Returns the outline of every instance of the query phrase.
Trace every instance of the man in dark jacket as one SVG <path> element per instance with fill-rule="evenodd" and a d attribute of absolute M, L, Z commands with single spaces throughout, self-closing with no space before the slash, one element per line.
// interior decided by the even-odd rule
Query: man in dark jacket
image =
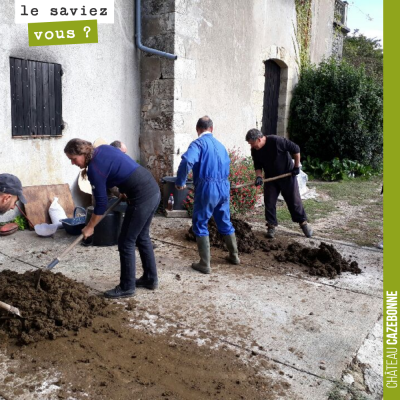
<path fill-rule="evenodd" d="M 270 178 L 290 172 L 292 172 L 292 176 L 265 183 L 264 189 L 265 216 L 267 224 L 267 238 L 274 238 L 275 234 L 275 229 L 278 224 L 276 216 L 276 204 L 278 196 L 281 193 L 286 202 L 293 221 L 298 222 L 305 236 L 312 237 L 312 230 L 307 222 L 307 218 L 300 195 L 297 180 L 297 176 L 300 171 L 300 149 L 298 145 L 282 137 L 274 135 L 264 136 L 258 129 L 250 129 L 246 135 L 246 141 L 251 145 L 251 153 L 253 160 L 256 173 L 256 178 L 255 185 L 260 186 L 263 182 L 262 173 L 263 169 L 265 178 Z M 292 155 L 294 160 L 294 165 L 292 159 Z"/>

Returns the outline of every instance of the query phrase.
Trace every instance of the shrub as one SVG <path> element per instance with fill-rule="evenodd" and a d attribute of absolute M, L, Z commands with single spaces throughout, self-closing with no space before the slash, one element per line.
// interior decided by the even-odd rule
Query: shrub
<path fill-rule="evenodd" d="M 308 174 L 310 179 L 317 178 L 327 181 L 333 181 L 357 177 L 369 178 L 376 173 L 370 166 L 366 166 L 355 161 L 344 159 L 343 161 L 336 158 L 331 161 L 325 161 L 321 162 L 318 158 L 311 159 L 308 155 L 307 160 L 303 160 L 302 169 Z"/>
<path fill-rule="evenodd" d="M 228 150 L 228 153 L 231 161 L 229 179 L 231 186 L 234 186 L 255 181 L 255 172 L 251 156 L 245 157 L 236 150 Z M 253 185 L 237 189 L 232 189 L 230 192 L 230 208 L 231 216 L 237 216 L 245 213 L 253 209 L 256 203 L 260 191 L 261 190 Z M 184 203 L 185 208 L 187 209 L 190 216 L 192 215 L 194 202 L 194 193 L 190 191 Z"/>
<path fill-rule="evenodd" d="M 353 160 L 376 169 L 381 166 L 383 154 L 383 94 L 382 87 L 375 83 L 373 79 L 367 76 L 363 68 L 354 68 L 345 62 L 332 59 L 323 62 L 317 67 L 311 66 L 303 70 L 298 84 L 294 91 L 290 109 L 289 131 L 291 139 L 300 146 L 303 155 L 329 162 L 336 158 Z"/>

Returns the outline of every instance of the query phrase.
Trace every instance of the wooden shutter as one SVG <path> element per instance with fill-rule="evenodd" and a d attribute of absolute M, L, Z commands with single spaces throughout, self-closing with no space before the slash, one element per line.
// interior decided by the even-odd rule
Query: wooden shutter
<path fill-rule="evenodd" d="M 12 137 L 19 137 L 58 136 L 62 135 L 62 93 L 61 80 L 62 70 L 60 64 L 46 63 L 37 61 L 25 60 L 10 57 L 11 106 L 12 122 Z"/>

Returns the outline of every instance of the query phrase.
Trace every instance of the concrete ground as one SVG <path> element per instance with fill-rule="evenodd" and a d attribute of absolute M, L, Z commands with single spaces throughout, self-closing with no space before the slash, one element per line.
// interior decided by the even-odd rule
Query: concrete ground
<path fill-rule="evenodd" d="M 316 400 L 325 399 L 382 399 L 382 319 L 383 255 L 382 251 L 339 242 L 332 243 L 345 257 L 357 261 L 363 273 L 357 276 L 346 273 L 335 279 L 316 278 L 309 275 L 300 266 L 265 261 L 265 252 L 254 255 L 241 254 L 242 265 L 230 266 L 224 260 L 224 251 L 212 248 L 212 274 L 207 276 L 197 273 L 188 266 L 197 259 L 196 243 L 185 241 L 184 234 L 192 222 L 188 219 L 171 219 L 156 217 L 153 221 L 151 233 L 154 243 L 158 245 L 155 251 L 159 270 L 160 286 L 158 291 L 137 290 L 136 299 L 140 306 L 127 312 L 132 328 L 146 330 L 154 334 L 169 334 L 205 346 L 228 346 L 241 353 L 265 375 L 284 377 L 291 385 L 283 398 Z M 59 230 L 53 238 L 40 238 L 33 232 L 23 231 L 0 239 L 0 270 L 9 269 L 21 272 L 46 265 L 75 239 Z M 118 284 L 119 274 L 119 261 L 117 247 L 76 247 L 54 270 L 84 283 L 96 291 L 101 292 Z M 14 361 L 0 351 L 0 387 L 6 388 L 6 370 Z M 307 240 L 298 233 L 280 229 L 277 234 L 317 247 L 320 239 Z M 51 388 L 45 387 L 39 399 L 53 399 Z M 20 399 L 35 399 L 35 394 L 27 392 Z M 264 230 L 263 224 L 253 224 L 254 230 Z M 265 363 L 272 364 L 277 368 L 264 368 Z M 142 270 L 138 261 L 138 277 Z"/>

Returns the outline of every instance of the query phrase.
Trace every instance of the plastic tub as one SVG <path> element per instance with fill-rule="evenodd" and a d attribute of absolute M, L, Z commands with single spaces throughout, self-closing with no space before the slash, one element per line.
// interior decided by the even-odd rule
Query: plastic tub
<path fill-rule="evenodd" d="M 60 220 L 61 221 L 64 228 L 68 234 L 73 235 L 77 235 L 81 234 L 81 232 L 85 225 L 86 215 L 86 211 L 84 208 L 80 207 L 76 207 L 74 210 L 74 217 Z M 83 210 L 85 214 L 84 216 L 76 217 L 76 213 L 77 209 L 79 209 Z"/>
<path fill-rule="evenodd" d="M 54 235 L 58 228 L 58 224 L 51 224 L 43 223 L 41 224 L 36 224 L 34 227 L 34 229 L 37 235 L 44 237 L 49 237 Z"/>

